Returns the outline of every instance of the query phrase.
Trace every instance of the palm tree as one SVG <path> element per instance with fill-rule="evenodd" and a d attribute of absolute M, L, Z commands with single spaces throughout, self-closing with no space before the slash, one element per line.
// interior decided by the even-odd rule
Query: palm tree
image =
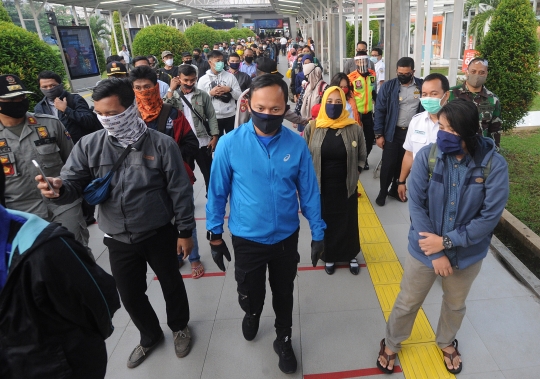
<path fill-rule="evenodd" d="M 490 22 L 495 10 L 499 4 L 501 0 L 468 0 L 465 5 L 465 13 L 468 13 L 471 9 L 475 10 L 475 16 L 473 17 L 469 26 L 469 34 L 475 37 L 476 45 L 479 45 L 482 41 L 489 27 Z"/>
<path fill-rule="evenodd" d="M 92 15 L 90 18 L 90 27 L 92 35 L 97 41 L 106 41 L 109 46 L 111 41 L 110 39 L 111 35 L 111 31 L 109 30 L 108 25 L 106 20 L 96 15 Z"/>

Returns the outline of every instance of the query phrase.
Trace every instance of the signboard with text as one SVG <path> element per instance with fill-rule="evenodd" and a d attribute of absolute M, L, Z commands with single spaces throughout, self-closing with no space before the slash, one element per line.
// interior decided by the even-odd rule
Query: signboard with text
<path fill-rule="evenodd" d="M 466 71 L 471 60 L 475 58 L 475 57 L 479 55 L 479 52 L 475 50 L 469 49 L 464 51 L 462 69 L 462 71 Z"/>

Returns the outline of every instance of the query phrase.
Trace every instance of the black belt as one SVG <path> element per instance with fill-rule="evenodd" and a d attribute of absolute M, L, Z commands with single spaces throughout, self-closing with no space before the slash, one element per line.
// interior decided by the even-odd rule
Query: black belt
<path fill-rule="evenodd" d="M 401 130 L 406 130 L 409 128 L 407 127 L 397 126 L 395 127 Z"/>

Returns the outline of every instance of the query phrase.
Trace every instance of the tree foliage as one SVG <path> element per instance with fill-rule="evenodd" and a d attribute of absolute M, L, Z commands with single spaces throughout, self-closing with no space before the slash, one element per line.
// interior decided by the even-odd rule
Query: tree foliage
<path fill-rule="evenodd" d="M 63 6 L 55 5 L 50 8 L 55 12 L 58 23 L 61 26 L 70 26 L 73 18 L 70 8 Z M 25 25 L 27 30 L 32 32 L 37 33 L 30 6 L 27 2 L 21 2 L 20 6 L 22 15 L 25 20 Z M 14 24 L 18 26 L 22 26 L 18 13 L 13 2 L 10 1 L 3 4 Z M 47 17 L 43 11 L 38 16 L 38 23 L 42 32 L 43 36 L 51 35 L 51 32 Z"/>
<path fill-rule="evenodd" d="M 12 23 L 4 22 L 0 22 L 0 74 L 14 74 L 20 77 L 29 90 L 39 95 L 40 94 L 39 87 L 36 80 L 39 73 L 44 70 L 50 70 L 56 72 L 63 78 L 65 77 L 65 70 L 58 53 L 54 51 L 51 47 L 44 42 L 40 40 L 37 34 L 27 31 L 19 27 Z M 40 97 L 30 96 L 31 106 L 32 108 Z"/>
<path fill-rule="evenodd" d="M 185 36 L 193 48 L 202 48 L 204 44 L 208 44 L 211 48 L 214 43 L 222 42 L 220 36 L 220 32 L 204 24 L 200 23 L 196 23 L 190 27 L 185 30 Z"/>
<path fill-rule="evenodd" d="M 118 53 L 121 49 L 121 47 L 124 43 L 122 32 L 123 27 L 126 38 L 126 45 L 128 46 L 128 50 L 131 50 L 129 44 L 128 37 L 128 33 L 124 26 L 124 22 L 120 22 L 120 17 L 118 11 L 113 11 L 113 18 L 114 30 L 118 44 L 118 47 L 115 40 L 114 41 L 114 36 L 111 36 L 111 54 L 113 55 Z M 132 53 L 133 57 L 135 55 Z"/>
<path fill-rule="evenodd" d="M 2 3 L 0 3 L 0 22 L 12 22 L 12 20 L 7 11 L 4 7 Z"/>
<path fill-rule="evenodd" d="M 346 23 L 346 51 L 347 57 L 354 57 L 356 48 L 355 43 L 354 33 L 355 29 L 354 24 Z M 377 47 L 380 39 L 379 34 L 379 22 L 375 20 L 371 20 L 369 23 L 369 28 L 373 33 L 372 47 Z M 362 41 L 362 23 L 359 22 L 358 29 L 358 41 Z"/>
<path fill-rule="evenodd" d="M 247 37 L 254 37 L 256 36 L 254 32 L 248 28 L 233 28 L 229 30 L 230 39 L 231 38 L 236 40 L 239 39 L 247 39 Z"/>
<path fill-rule="evenodd" d="M 221 30 L 217 30 L 217 31 L 219 34 L 219 41 L 217 42 L 225 42 L 229 43 L 231 38 L 231 33 L 230 35 L 229 31 Z"/>
<path fill-rule="evenodd" d="M 499 5 L 495 11 L 490 25 L 490 29 L 479 48 L 480 55 L 489 61 L 489 72 L 486 87 L 496 94 L 501 100 L 503 129 L 508 130 L 516 126 L 527 112 L 539 88 L 538 64 L 539 60 L 539 42 L 536 36 L 537 23 L 531 6 L 528 0 L 501 0 Z"/>
<path fill-rule="evenodd" d="M 99 40 L 105 40 L 110 46 L 111 40 L 111 32 L 109 28 L 106 20 L 97 15 L 92 15 L 89 19 L 91 32 L 93 37 Z"/>
<path fill-rule="evenodd" d="M 182 53 L 186 51 L 192 51 L 192 47 L 185 35 L 177 29 L 173 27 L 161 24 L 157 24 L 141 29 L 137 34 L 133 42 L 133 56 L 144 55 L 155 55 L 159 60 L 161 56 L 161 52 L 166 50 L 171 51 L 176 62 L 182 62 Z"/>

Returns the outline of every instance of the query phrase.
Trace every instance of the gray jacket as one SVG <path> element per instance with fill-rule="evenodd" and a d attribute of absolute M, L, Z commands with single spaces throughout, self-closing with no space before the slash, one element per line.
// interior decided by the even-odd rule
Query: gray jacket
<path fill-rule="evenodd" d="M 208 119 L 210 130 L 210 137 L 219 135 L 218 125 L 216 115 L 212 101 L 209 94 L 203 91 L 202 91 L 195 87 L 193 90 L 193 95 L 191 99 L 191 105 L 202 117 L 206 117 Z M 184 107 L 183 102 L 178 93 L 182 89 L 173 90 L 173 98 L 164 98 L 164 103 L 168 103 L 179 110 L 183 111 Z M 201 120 L 192 112 L 192 117 L 196 132 L 197 138 L 203 138 L 209 136 Z"/>
<path fill-rule="evenodd" d="M 346 183 L 349 197 L 355 193 L 359 176 L 359 167 L 363 168 L 365 165 L 367 153 L 364 135 L 362 128 L 357 124 L 352 124 L 341 129 L 319 128 L 315 128 L 316 119 L 309 122 L 304 131 L 304 138 L 308 144 L 308 147 L 311 153 L 316 174 L 319 186 L 321 189 L 321 147 L 327 132 L 336 133 L 340 133 L 344 142 L 347 154 L 347 178 Z M 315 130 L 312 136 L 312 129 Z"/>
<path fill-rule="evenodd" d="M 133 150 L 126 158 L 112 178 L 109 198 L 99 205 L 98 223 L 101 230 L 116 240 L 126 243 L 134 243 L 139 242 L 155 234 L 155 230 L 169 223 L 174 216 L 176 226 L 182 238 L 190 237 L 192 229 L 195 228 L 193 196 L 193 189 L 185 169 L 180 150 L 173 139 L 157 131 L 148 129 L 146 134 L 133 145 Z M 92 180 L 103 177 L 109 172 L 124 150 L 104 129 L 83 137 L 75 146 L 61 172 L 63 184 L 59 198 L 51 200 L 61 204 L 71 202 L 82 195 L 83 191 Z"/>

